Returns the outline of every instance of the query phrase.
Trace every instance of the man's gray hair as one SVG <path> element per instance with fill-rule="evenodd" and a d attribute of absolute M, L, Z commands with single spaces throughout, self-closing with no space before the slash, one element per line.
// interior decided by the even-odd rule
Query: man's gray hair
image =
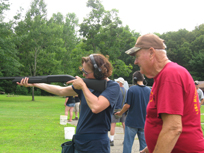
<path fill-rule="evenodd" d="M 164 49 L 154 49 L 157 51 L 162 51 L 166 53 L 168 52 Z"/>

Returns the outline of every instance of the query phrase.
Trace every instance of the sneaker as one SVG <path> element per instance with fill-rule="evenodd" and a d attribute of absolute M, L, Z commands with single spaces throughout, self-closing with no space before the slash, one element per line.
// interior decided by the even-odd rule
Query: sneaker
<path fill-rule="evenodd" d="M 114 141 L 110 141 L 110 146 L 114 146 Z"/>
<path fill-rule="evenodd" d="M 76 116 L 74 120 L 78 120 L 78 116 L 77 118 Z"/>

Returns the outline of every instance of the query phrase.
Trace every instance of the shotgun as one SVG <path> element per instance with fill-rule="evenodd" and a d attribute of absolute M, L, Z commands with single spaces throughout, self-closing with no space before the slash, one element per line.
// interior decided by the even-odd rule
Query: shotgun
<path fill-rule="evenodd" d="M 76 78 L 70 75 L 48 75 L 46 76 L 32 76 L 27 78 L 29 78 L 28 83 L 46 83 L 59 82 L 64 83 L 71 80 L 75 79 Z M 102 80 L 90 79 L 82 78 L 85 83 L 86 83 L 87 87 L 97 91 L 99 92 L 103 92 L 106 88 L 107 86 L 107 82 L 106 80 Z M 12 82 L 20 82 L 21 80 L 22 79 L 26 77 L 0 77 L 0 80 L 12 80 Z"/>

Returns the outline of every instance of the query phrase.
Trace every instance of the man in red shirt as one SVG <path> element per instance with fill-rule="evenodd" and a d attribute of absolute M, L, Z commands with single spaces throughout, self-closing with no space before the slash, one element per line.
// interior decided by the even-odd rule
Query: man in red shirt
<path fill-rule="evenodd" d="M 150 99 L 147 108 L 147 113 L 145 125 L 145 137 L 147 146 L 141 153 L 198 153 L 204 153 L 204 142 L 202 130 L 201 131 L 199 102 L 195 85 L 193 79 L 188 71 L 183 67 L 175 63 L 170 61 L 167 56 L 165 48 L 164 40 L 153 34 L 146 34 L 138 38 L 136 43 L 134 47 L 125 52 L 130 55 L 135 56 L 134 64 L 140 66 L 140 72 L 149 78 L 154 78 L 154 83 L 150 95 Z"/>

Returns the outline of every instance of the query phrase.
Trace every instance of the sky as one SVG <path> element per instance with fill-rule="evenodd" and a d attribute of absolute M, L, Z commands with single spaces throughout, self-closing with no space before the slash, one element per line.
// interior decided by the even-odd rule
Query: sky
<path fill-rule="evenodd" d="M 105 10 L 117 9 L 119 11 L 118 16 L 122 20 L 123 26 L 129 25 L 130 29 L 141 34 L 152 33 L 156 32 L 162 34 L 171 31 L 177 31 L 180 29 L 185 29 L 191 31 L 195 29 L 195 27 L 201 25 L 199 24 L 204 24 L 204 10 L 203 8 L 204 4 L 204 0 L 101 0 L 102 5 L 104 6 Z M 64 16 L 68 13 L 75 13 L 79 20 L 79 23 L 82 23 L 84 18 L 88 15 L 91 9 L 86 7 L 86 2 L 89 0 L 43 0 L 47 6 L 47 17 L 49 20 L 53 13 L 61 12 Z M 13 18 L 20 6 L 23 7 L 25 12 L 30 8 L 31 2 L 34 0 L 8 0 L 11 4 L 10 11 L 7 11 L 5 21 Z"/>

